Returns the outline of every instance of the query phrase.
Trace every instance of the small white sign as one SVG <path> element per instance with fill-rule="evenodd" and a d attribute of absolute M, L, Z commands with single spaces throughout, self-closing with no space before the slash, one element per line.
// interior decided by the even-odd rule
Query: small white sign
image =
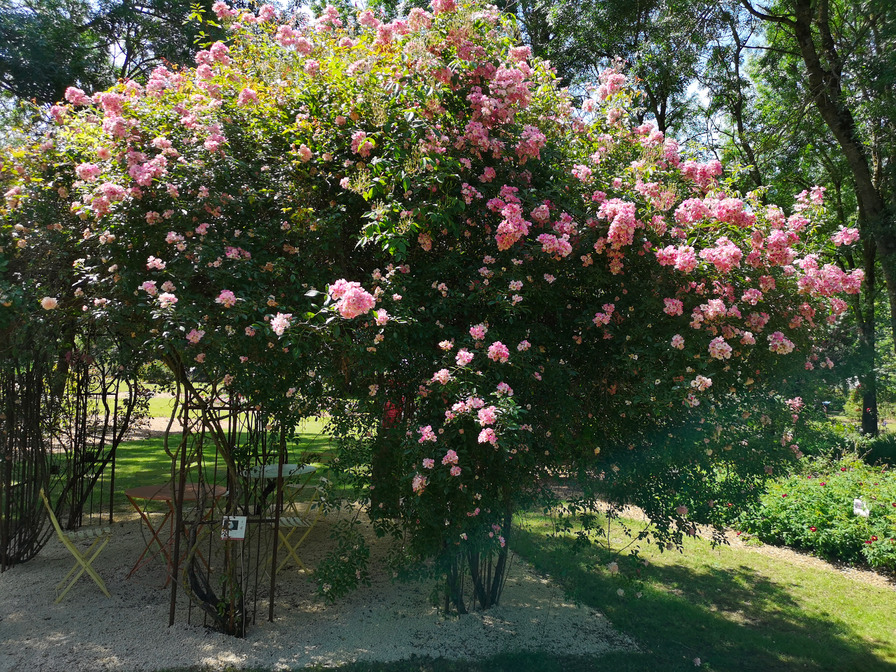
<path fill-rule="evenodd" d="M 221 536 L 223 540 L 245 540 L 247 524 L 247 516 L 224 516 L 223 521 Z"/>

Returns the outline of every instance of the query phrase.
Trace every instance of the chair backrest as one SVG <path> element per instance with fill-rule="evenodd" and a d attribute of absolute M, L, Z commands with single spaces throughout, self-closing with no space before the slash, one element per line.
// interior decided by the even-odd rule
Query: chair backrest
<path fill-rule="evenodd" d="M 41 488 L 39 493 L 48 512 L 50 520 L 56 532 L 60 539 L 66 539 L 65 535 L 61 528 L 61 527 L 46 495 L 43 488 Z"/>

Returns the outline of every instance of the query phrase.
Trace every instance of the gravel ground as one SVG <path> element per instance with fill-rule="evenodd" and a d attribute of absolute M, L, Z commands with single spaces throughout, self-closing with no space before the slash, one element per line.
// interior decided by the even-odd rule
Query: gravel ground
<path fill-rule="evenodd" d="M 125 578 L 144 545 L 144 532 L 137 519 L 114 524 L 112 540 L 95 564 L 113 596 L 107 599 L 88 577 L 82 577 L 61 604 L 55 604 L 54 585 L 71 567 L 72 558 L 54 536 L 39 556 L 0 575 L 0 671 L 86 671 L 103 670 L 140 671 L 174 667 L 291 669 L 313 664 L 332 666 L 354 661 L 394 661 L 419 656 L 474 659 L 507 651 L 539 651 L 560 654 L 596 654 L 636 648 L 630 639 L 613 630 L 605 618 L 594 610 L 574 606 L 549 579 L 537 576 L 521 559 L 515 558 L 500 607 L 458 618 L 444 618 L 428 602 L 432 583 L 393 583 L 378 567 L 378 548 L 372 556 L 374 581 L 333 606 L 317 601 L 307 575 L 291 567 L 279 574 L 274 622 L 267 622 L 267 601 L 259 604 L 258 620 L 243 640 L 210 631 L 193 611 L 193 624 L 188 624 L 186 602 L 181 596 L 174 627 L 168 627 L 170 589 L 163 588 L 165 569 L 159 561 L 140 568 L 131 579 Z M 324 520 L 302 545 L 302 557 L 312 568 L 329 541 Z"/>

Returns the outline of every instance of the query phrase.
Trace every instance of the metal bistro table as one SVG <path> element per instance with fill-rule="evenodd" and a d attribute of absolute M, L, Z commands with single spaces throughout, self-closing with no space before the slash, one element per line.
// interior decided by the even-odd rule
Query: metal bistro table
<path fill-rule="evenodd" d="M 263 465 L 256 465 L 242 472 L 243 476 L 258 482 L 260 491 L 256 502 L 257 509 L 255 514 L 260 514 L 264 509 L 267 498 L 276 488 L 276 479 L 282 474 L 284 481 L 311 474 L 316 472 L 316 467 L 309 464 L 282 464 L 282 473 L 279 464 L 265 464 Z M 284 509 L 288 506 L 291 498 L 287 497 L 284 503 Z"/>
<path fill-rule="evenodd" d="M 144 564 L 143 560 L 155 544 L 165 558 L 168 570 L 167 585 L 170 580 L 173 569 L 172 547 L 174 535 L 175 512 L 175 490 L 171 483 L 135 487 L 124 492 L 126 496 L 149 530 L 151 536 L 140 556 L 128 574 L 128 579 Z M 203 494 L 215 500 L 225 495 L 228 490 L 223 486 L 217 485 L 213 486 L 207 485 L 202 490 L 196 483 L 187 483 L 184 490 L 183 502 L 197 502 Z M 153 501 L 167 503 L 167 509 L 161 522 L 154 526 L 145 506 L 140 501 L 146 502 Z M 167 522 L 168 526 L 168 535 L 163 543 L 162 535 Z"/>

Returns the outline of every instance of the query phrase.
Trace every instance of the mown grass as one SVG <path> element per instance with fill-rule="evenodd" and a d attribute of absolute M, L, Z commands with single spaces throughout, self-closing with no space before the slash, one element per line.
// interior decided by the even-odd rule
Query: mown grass
<path fill-rule="evenodd" d="M 893 588 L 879 587 L 853 580 L 834 570 L 818 570 L 801 563 L 751 551 L 723 546 L 713 548 L 707 539 L 687 539 L 683 554 L 643 547 L 641 557 L 648 561 L 645 566 L 619 560 L 620 573 L 614 576 L 605 568 L 615 557 L 605 549 L 593 546 L 574 552 L 572 538 L 552 535 L 551 521 L 531 516 L 517 541 L 517 549 L 539 569 L 560 581 L 578 602 L 603 612 L 618 630 L 633 637 L 642 649 L 641 653 L 610 654 L 599 659 L 592 669 L 625 670 L 693 670 L 698 657 L 701 669 L 746 672 L 805 670 L 873 672 L 896 669 L 896 592 Z"/>
<path fill-rule="evenodd" d="M 122 442 L 117 451 L 115 467 L 115 502 L 118 509 L 129 510 L 129 503 L 123 494 L 126 490 L 143 485 L 153 485 L 169 482 L 172 477 L 172 458 L 166 450 L 164 438 L 159 437 L 148 438 Z M 305 421 L 299 426 L 295 439 L 287 444 L 289 457 L 288 461 L 305 463 L 326 464 L 332 459 L 333 453 L 330 437 L 324 433 L 325 421 L 317 418 L 312 418 Z M 216 468 L 213 462 L 206 465 L 205 477 L 208 482 L 220 481 L 223 477 L 216 478 Z M 181 433 L 169 435 L 168 444 L 168 451 L 177 451 L 181 438 Z M 224 467 L 220 464 L 217 468 L 219 476 Z"/>

